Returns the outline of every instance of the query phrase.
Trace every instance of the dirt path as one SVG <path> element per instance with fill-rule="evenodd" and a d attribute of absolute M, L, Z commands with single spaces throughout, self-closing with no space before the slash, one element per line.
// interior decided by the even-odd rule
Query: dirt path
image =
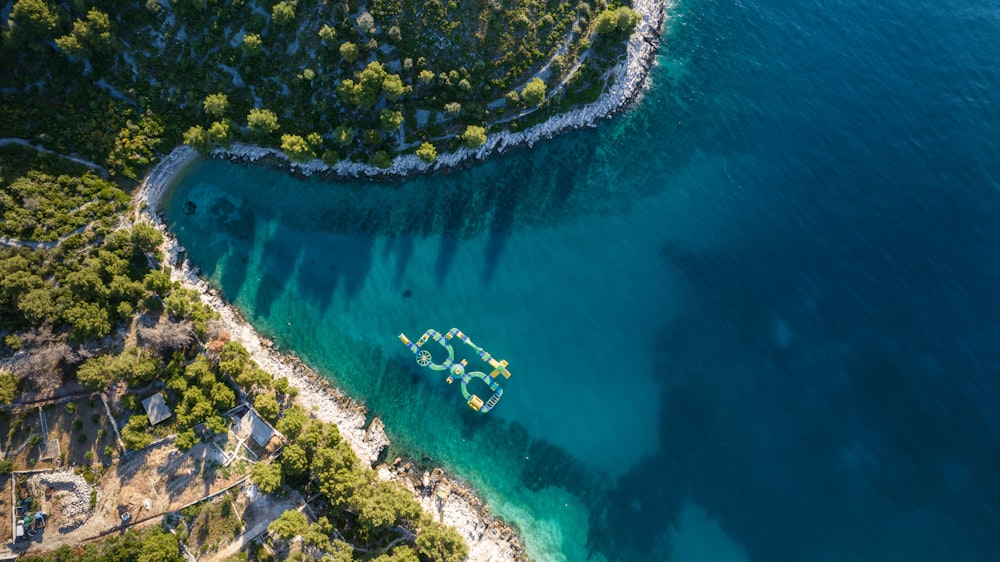
<path fill-rule="evenodd" d="M 98 170 L 103 177 L 108 177 L 108 172 L 104 167 L 92 161 L 78 157 L 69 155 L 65 155 L 48 149 L 40 145 L 33 144 L 26 140 L 18 138 L 0 138 L 0 146 L 12 144 L 16 144 L 31 148 L 47 154 L 51 154 L 92 168 Z"/>
<path fill-rule="evenodd" d="M 244 520 L 247 526 L 245 531 L 234 539 L 232 543 L 203 559 L 203 562 L 220 562 L 236 554 L 253 539 L 265 532 L 269 524 L 287 510 L 299 508 L 305 502 L 297 492 L 290 494 L 286 497 L 278 498 L 272 495 L 257 492 L 255 497 L 250 501 L 243 515 Z"/>

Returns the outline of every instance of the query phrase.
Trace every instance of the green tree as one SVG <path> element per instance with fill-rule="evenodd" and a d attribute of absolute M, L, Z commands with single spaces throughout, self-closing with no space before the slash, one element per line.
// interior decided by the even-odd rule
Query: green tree
<path fill-rule="evenodd" d="M 362 486 L 351 497 L 349 504 L 358 517 L 359 524 L 374 532 L 396 525 L 400 521 L 416 521 L 422 512 L 420 507 L 409 492 L 392 482 L 379 481 L 373 486 Z"/>
<path fill-rule="evenodd" d="M 223 373 L 231 377 L 235 378 L 249 365 L 250 361 L 249 353 L 241 343 L 233 341 L 228 341 L 219 352 L 219 370 Z"/>
<path fill-rule="evenodd" d="M 76 377 L 79 382 L 88 388 L 94 390 L 102 390 L 106 388 L 121 377 L 121 375 L 116 358 L 111 355 L 105 354 L 90 358 L 81 363 L 77 369 Z"/>
<path fill-rule="evenodd" d="M 152 437 L 147 431 L 147 417 L 143 414 L 133 414 L 122 429 L 121 434 L 122 439 L 127 449 L 132 450 L 136 450 L 141 449 L 149 445 L 152 441 Z"/>
<path fill-rule="evenodd" d="M 110 295 L 110 290 L 105 284 L 102 278 L 101 273 L 96 267 L 88 267 L 67 274 L 64 280 L 65 284 L 77 299 L 106 300 Z"/>
<path fill-rule="evenodd" d="M 485 128 L 473 125 L 469 125 L 460 137 L 465 147 L 472 149 L 478 148 L 485 144 L 487 137 Z"/>
<path fill-rule="evenodd" d="M 17 308 L 32 325 L 37 326 L 47 323 L 54 323 L 64 312 L 55 299 L 57 294 L 50 285 L 34 289 L 21 296 L 17 303 Z"/>
<path fill-rule="evenodd" d="M 333 530 L 333 526 L 326 517 L 321 517 L 314 523 L 309 525 L 307 531 L 302 535 L 305 544 L 313 546 L 323 550 L 328 550 L 331 546 L 330 536 Z"/>
<path fill-rule="evenodd" d="M 146 289 L 155 293 L 160 296 L 164 296 L 172 289 L 174 285 L 167 273 L 160 271 L 151 271 L 144 276 L 143 281 L 143 285 Z"/>
<path fill-rule="evenodd" d="M 229 119 L 213 122 L 208 131 L 208 136 L 212 142 L 223 146 L 227 146 L 232 135 Z"/>
<path fill-rule="evenodd" d="M 247 118 L 248 125 L 252 132 L 261 136 L 267 136 L 279 129 L 278 118 L 272 111 L 261 108 L 254 108 L 249 111 Z"/>
<path fill-rule="evenodd" d="M 454 528 L 450 527 L 429 519 L 425 519 L 421 522 L 416 541 L 417 552 L 426 559 L 441 562 L 461 562 L 468 555 L 468 549 L 466 543 Z"/>
<path fill-rule="evenodd" d="M 383 66 L 376 60 L 367 65 L 365 69 L 357 73 L 354 80 L 348 79 L 342 81 L 337 90 L 338 96 L 361 108 L 370 108 L 375 105 L 383 91 L 383 87 L 389 75 Z M 395 74 L 394 79 L 390 81 L 394 94 L 387 96 L 391 99 L 398 97 L 397 90 L 401 86 L 401 82 Z"/>
<path fill-rule="evenodd" d="M 607 35 L 626 35 L 631 34 L 643 17 L 637 12 L 626 6 L 622 6 L 614 9 L 607 9 L 598 14 L 594 19 L 594 28 L 597 33 Z"/>
<path fill-rule="evenodd" d="M 222 435 L 228 433 L 228 424 L 223 416 L 216 414 L 206 418 L 205 422 L 205 426 L 208 430 L 217 435 Z"/>
<path fill-rule="evenodd" d="M 370 484 L 370 477 L 360 470 L 356 470 L 357 459 L 350 447 L 343 440 L 320 446 L 314 450 L 311 468 L 313 474 L 319 482 L 320 490 L 335 507 L 341 508 L 346 507 L 350 499 L 358 489 Z"/>
<path fill-rule="evenodd" d="M 146 254 L 151 254 L 155 253 L 163 242 L 163 236 L 161 232 L 152 225 L 146 222 L 139 222 L 134 225 L 131 231 L 131 241 L 135 249 L 140 252 Z"/>
<path fill-rule="evenodd" d="M 307 413 L 301 406 L 294 405 L 284 411 L 280 420 L 279 419 L 275 428 L 289 439 L 294 441 L 298 436 L 308 421 L 309 417 Z"/>
<path fill-rule="evenodd" d="M 211 139 L 206 129 L 198 124 L 189 128 L 183 135 L 183 142 L 195 150 L 200 153 L 207 153 L 211 148 Z"/>
<path fill-rule="evenodd" d="M 308 520 L 305 514 L 295 509 L 286 510 L 286 511 L 268 525 L 268 530 L 283 539 L 289 539 L 306 534 L 309 524 Z"/>
<path fill-rule="evenodd" d="M 365 129 L 363 137 L 363 141 L 366 145 L 370 146 L 374 146 L 380 144 L 383 140 L 383 135 L 380 130 L 372 129 Z"/>
<path fill-rule="evenodd" d="M 227 94 L 221 93 L 207 95 L 203 102 L 203 108 L 208 115 L 219 118 L 224 117 L 229 105 Z"/>
<path fill-rule="evenodd" d="M 323 562 L 354 562 L 353 549 L 351 545 L 341 540 L 332 540 L 325 549 L 326 557 Z"/>
<path fill-rule="evenodd" d="M 403 121 L 403 115 L 401 112 L 386 108 L 381 110 L 380 115 L 380 122 L 383 129 L 390 130 L 398 129 Z"/>
<path fill-rule="evenodd" d="M 281 149 L 289 158 L 292 162 L 307 162 L 316 156 L 312 149 L 304 138 L 298 135 L 288 134 L 284 134 L 281 138 Z"/>
<path fill-rule="evenodd" d="M 126 120 L 125 126 L 120 129 L 107 158 L 108 171 L 113 175 L 120 174 L 130 179 L 137 180 L 141 171 L 151 164 L 155 156 L 154 154 L 160 143 L 164 129 L 162 121 L 149 110 L 137 121 L 130 119 Z"/>
<path fill-rule="evenodd" d="M 358 46 L 352 42 L 343 42 L 339 48 L 339 54 L 343 59 L 352 64 L 358 60 L 360 52 Z"/>
<path fill-rule="evenodd" d="M 425 85 L 430 85 L 435 77 L 434 73 L 429 70 L 425 69 L 420 71 L 418 77 L 421 83 Z"/>
<path fill-rule="evenodd" d="M 17 395 L 18 378 L 14 373 L 7 371 L 0 371 L 0 404 L 12 404 Z"/>
<path fill-rule="evenodd" d="M 416 151 L 418 157 L 425 162 L 430 163 L 435 162 L 437 155 L 436 149 L 433 144 L 427 142 L 423 142 Z"/>
<path fill-rule="evenodd" d="M 280 460 L 283 472 L 287 477 L 294 478 L 303 475 L 309 467 L 309 460 L 305 450 L 301 446 L 296 443 L 290 443 L 283 451 L 281 455 Z"/>
<path fill-rule="evenodd" d="M 405 94 L 410 89 L 404 85 L 398 74 L 388 74 L 382 82 L 382 89 L 389 101 L 396 101 Z"/>
<path fill-rule="evenodd" d="M 394 158 L 386 151 L 382 150 L 377 150 L 372 156 L 369 161 L 370 164 L 379 168 L 385 169 L 391 167 Z"/>
<path fill-rule="evenodd" d="M 282 483 L 282 477 L 281 466 L 276 463 L 270 463 L 258 462 L 252 467 L 250 475 L 251 479 L 258 488 L 265 493 L 272 493 L 278 489 Z"/>
<path fill-rule="evenodd" d="M 354 135 L 354 129 L 343 125 L 341 125 L 334 129 L 334 139 L 340 144 L 345 146 L 348 145 L 352 142 Z"/>
<path fill-rule="evenodd" d="M 58 13 L 44 0 L 17 0 L 13 5 L 7 22 L 8 28 L 7 36 L 8 40 L 16 45 L 26 45 L 33 42 L 33 48 L 41 48 L 40 40 L 49 38 L 51 32 L 55 30 L 58 24 Z"/>
<path fill-rule="evenodd" d="M 294 4 L 286 1 L 280 1 L 272 9 L 272 17 L 275 24 L 279 26 L 285 26 L 291 23 L 295 20 L 295 8 Z"/>
<path fill-rule="evenodd" d="M 276 399 L 273 394 L 268 393 L 258 395 L 254 401 L 254 407 L 263 418 L 271 423 L 275 423 L 280 412 L 280 407 Z"/>
<path fill-rule="evenodd" d="M 241 44 L 241 49 L 246 56 L 254 56 L 260 54 L 262 51 L 262 42 L 260 36 L 257 34 L 247 34 L 243 36 Z"/>
<path fill-rule="evenodd" d="M 71 324 L 73 328 L 71 336 L 75 341 L 102 338 L 110 333 L 111 327 L 108 311 L 97 303 L 87 302 L 79 302 L 66 310 L 64 315 L 67 322 Z"/>
<path fill-rule="evenodd" d="M 239 375 L 235 378 L 237 384 L 246 392 L 251 394 L 266 387 L 272 379 L 271 375 L 266 371 L 259 368 L 256 364 L 252 364 L 247 368 L 241 371 Z"/>
<path fill-rule="evenodd" d="M 185 452 L 189 450 L 197 443 L 198 439 L 193 429 L 189 428 L 184 431 L 180 432 L 175 439 L 174 444 L 180 451 Z"/>
<path fill-rule="evenodd" d="M 395 547 L 390 551 L 372 559 L 371 562 L 420 562 L 420 559 L 417 553 L 411 548 L 408 546 L 402 545 Z"/>
<path fill-rule="evenodd" d="M 328 25 L 324 24 L 318 33 L 321 40 L 326 46 L 331 46 L 337 35 L 335 28 Z"/>
<path fill-rule="evenodd" d="M 58 47 L 71 56 L 83 57 L 94 53 L 107 54 L 112 51 L 115 39 L 112 30 L 109 15 L 95 8 L 91 8 L 85 20 L 79 19 L 74 22 L 72 32 L 66 36 L 60 37 L 55 40 Z"/>
<path fill-rule="evenodd" d="M 156 529 L 144 534 L 141 543 L 141 548 L 138 555 L 137 562 L 182 562 L 186 559 L 180 553 L 179 543 L 176 535 L 165 531 L 161 529 Z"/>
<path fill-rule="evenodd" d="M 112 52 L 115 42 L 115 37 L 109 15 L 96 8 L 92 8 L 88 11 L 85 25 L 86 31 L 87 42 L 93 51 L 105 54 Z M 77 22 L 74 22 L 74 33 L 77 29 Z"/>
<path fill-rule="evenodd" d="M 327 424 L 317 419 L 312 418 L 302 432 L 296 442 L 296 443 L 304 449 L 309 457 L 312 457 L 317 450 L 322 447 L 333 446 L 340 442 L 340 435 L 336 425 L 332 424 Z"/>
<path fill-rule="evenodd" d="M 217 410 L 222 411 L 226 411 L 234 407 L 235 403 L 235 394 L 224 382 L 217 382 L 212 386 L 211 393 L 211 399 L 213 403 L 213 407 Z"/>
<path fill-rule="evenodd" d="M 525 85 L 520 94 L 521 98 L 528 107 L 538 106 L 544 101 L 546 93 L 546 88 L 544 83 L 540 78 L 535 77 Z"/>

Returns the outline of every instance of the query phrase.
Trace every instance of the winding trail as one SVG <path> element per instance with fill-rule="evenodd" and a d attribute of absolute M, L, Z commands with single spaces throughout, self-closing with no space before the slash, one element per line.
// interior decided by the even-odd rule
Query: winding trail
<path fill-rule="evenodd" d="M 0 146 L 15 144 L 31 148 L 43 153 L 57 156 L 92 168 L 100 172 L 103 177 L 108 178 L 108 173 L 106 168 L 92 161 L 75 156 L 62 154 L 46 148 L 44 146 L 33 144 L 27 140 L 19 138 L 0 138 Z"/>

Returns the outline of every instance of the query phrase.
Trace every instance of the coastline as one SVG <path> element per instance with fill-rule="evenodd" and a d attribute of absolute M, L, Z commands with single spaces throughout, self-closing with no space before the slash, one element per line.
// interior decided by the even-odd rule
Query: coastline
<path fill-rule="evenodd" d="M 163 234 L 166 260 L 171 267 L 171 278 L 186 288 L 197 290 L 202 300 L 217 312 L 230 333 L 231 340 L 240 342 L 260 367 L 277 378 L 284 376 L 300 391 L 295 401 L 320 420 L 337 424 L 341 436 L 352 448 L 361 461 L 374 468 L 381 479 L 401 481 L 428 513 L 457 529 L 469 545 L 469 560 L 512 562 L 526 559 L 518 533 L 504 522 L 491 515 L 485 502 L 467 485 L 449 476 L 440 467 L 422 475 L 408 462 L 397 459 L 390 464 L 375 465 L 381 453 L 390 443 L 379 418 L 366 425 L 366 408 L 346 395 L 295 357 L 275 350 L 269 341 L 261 336 L 220 293 L 198 276 L 199 272 L 188 260 L 178 259 L 183 249 L 156 211 L 167 188 L 175 178 L 200 157 L 191 147 L 180 146 L 160 161 L 143 181 L 135 197 L 139 205 L 134 220 L 149 221 Z"/>
<path fill-rule="evenodd" d="M 276 377 L 285 377 L 300 390 L 296 401 L 321 420 L 337 424 L 341 434 L 362 461 L 373 467 L 381 479 L 398 481 L 411 492 L 427 513 L 459 530 L 469 547 L 469 560 L 511 562 L 528 559 L 517 530 L 490 513 L 489 507 L 471 487 L 448 474 L 440 467 L 427 471 L 402 459 L 376 465 L 380 455 L 390 443 L 379 418 L 366 425 L 366 407 L 353 400 L 294 356 L 274 350 L 270 342 L 261 336 L 220 293 L 199 277 L 199 271 L 186 259 L 179 259 L 183 249 L 171 234 L 157 211 L 167 188 L 199 156 L 191 147 L 179 146 L 162 159 L 144 179 L 135 196 L 138 207 L 133 219 L 151 222 L 164 236 L 164 248 L 172 279 L 199 293 L 203 301 L 219 313 L 233 340 L 241 343 L 260 367 Z M 318 159 L 305 163 L 291 163 L 280 150 L 239 144 L 226 149 L 214 149 L 210 156 L 245 163 L 267 161 L 300 176 L 319 174 L 331 177 L 401 178 L 416 172 L 434 172 L 485 159 L 495 151 L 502 152 L 522 144 L 529 146 L 562 132 L 596 125 L 639 99 L 647 81 L 665 18 L 666 0 L 635 0 L 633 7 L 643 17 L 628 43 L 626 59 L 617 66 L 613 86 L 592 104 L 551 118 L 524 131 L 514 133 L 506 131 L 489 135 L 486 144 L 475 150 L 464 149 L 443 155 L 429 165 L 412 154 L 397 157 L 389 168 L 383 169 L 366 164 L 341 161 L 330 167 Z"/>
<path fill-rule="evenodd" d="M 414 173 L 440 172 L 476 161 L 482 161 L 495 152 L 502 153 L 516 146 L 525 145 L 532 147 L 535 142 L 572 130 L 596 127 L 598 123 L 627 108 L 641 97 L 642 92 L 648 83 L 649 72 L 659 45 L 661 32 L 666 18 L 667 0 L 633 0 L 633 9 L 643 16 L 627 43 L 626 56 L 614 69 L 615 80 L 610 88 L 591 104 L 552 117 L 521 132 L 504 131 L 488 134 L 486 144 L 476 149 L 460 148 L 454 152 L 442 154 L 432 163 L 426 163 L 414 154 L 405 154 L 396 157 L 388 168 L 379 168 L 366 163 L 342 161 L 329 165 L 318 159 L 302 163 L 291 162 L 281 150 L 236 142 L 230 147 L 213 149 L 209 155 L 239 163 L 269 162 L 301 178 L 316 175 L 332 178 L 367 178 L 400 179 Z"/>

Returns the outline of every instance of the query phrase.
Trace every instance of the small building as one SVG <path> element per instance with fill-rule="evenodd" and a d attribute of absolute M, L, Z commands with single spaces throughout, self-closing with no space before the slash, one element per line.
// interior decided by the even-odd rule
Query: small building
<path fill-rule="evenodd" d="M 246 407 L 242 414 L 237 413 L 242 408 L 238 407 L 231 414 L 234 421 L 232 432 L 243 446 L 257 459 L 263 458 L 272 454 L 279 450 L 283 444 L 283 437 L 251 407 Z"/>
<path fill-rule="evenodd" d="M 241 439 L 251 438 L 260 448 L 265 448 L 275 434 L 274 429 L 261 418 L 257 414 L 254 410 L 248 408 L 246 412 L 241 417 L 237 418 L 234 429 L 237 436 Z"/>
<path fill-rule="evenodd" d="M 166 403 L 163 395 L 159 392 L 148 397 L 142 401 L 142 405 L 145 411 L 151 425 L 155 425 L 169 418 L 172 414 Z"/>

